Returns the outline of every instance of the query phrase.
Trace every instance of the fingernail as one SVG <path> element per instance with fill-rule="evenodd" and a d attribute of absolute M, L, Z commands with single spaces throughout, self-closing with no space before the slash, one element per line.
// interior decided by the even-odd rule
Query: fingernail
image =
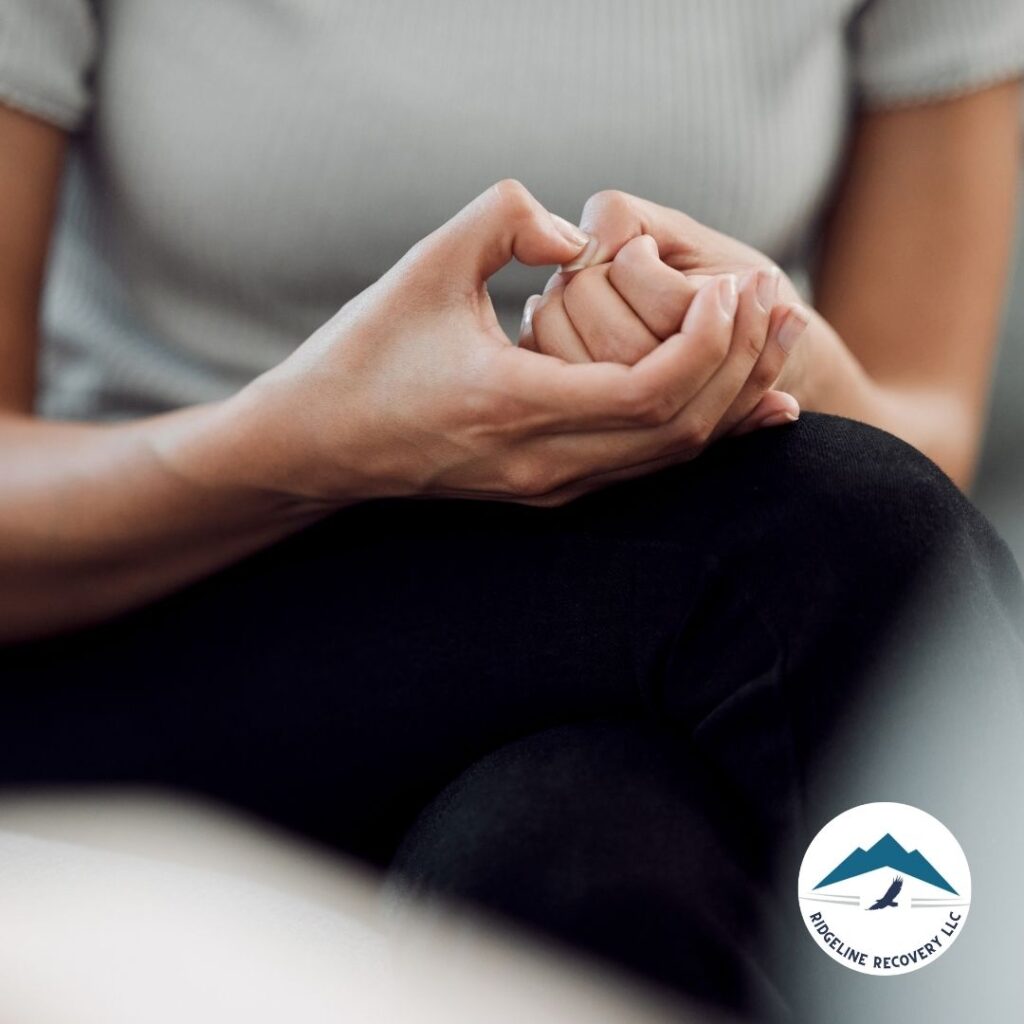
<path fill-rule="evenodd" d="M 738 292 L 737 279 L 735 275 L 727 274 L 719 281 L 717 293 L 722 310 L 726 317 L 730 319 L 735 315 L 738 304 Z"/>
<path fill-rule="evenodd" d="M 776 340 L 785 353 L 789 353 L 807 328 L 810 318 L 808 311 L 801 306 L 795 305 L 790 307 L 779 329 Z"/>
<path fill-rule="evenodd" d="M 590 239 L 588 235 L 580 229 L 555 213 L 550 215 L 559 233 L 567 240 L 579 248 L 584 247 Z"/>
<path fill-rule="evenodd" d="M 758 303 L 765 311 L 770 311 L 774 305 L 779 283 L 779 271 L 776 267 L 771 269 L 759 271 L 756 289 Z"/>
<path fill-rule="evenodd" d="M 520 340 L 532 333 L 532 320 L 534 311 L 542 295 L 536 294 L 530 296 L 526 301 L 524 308 L 520 326 L 519 335 Z"/>
<path fill-rule="evenodd" d="M 561 265 L 560 270 L 563 272 L 572 272 L 584 269 L 592 264 L 596 255 L 598 247 L 598 240 L 591 235 L 582 251 L 570 262 Z"/>
<path fill-rule="evenodd" d="M 773 414 L 767 417 L 758 424 L 756 429 L 766 428 L 784 425 L 788 423 L 796 422 L 799 418 L 799 415 L 788 411 L 781 411 Z"/>

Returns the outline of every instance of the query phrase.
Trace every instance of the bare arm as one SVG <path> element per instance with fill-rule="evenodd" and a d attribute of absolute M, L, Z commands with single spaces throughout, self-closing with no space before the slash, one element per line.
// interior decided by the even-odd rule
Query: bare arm
<path fill-rule="evenodd" d="M 1020 151 L 1018 83 L 1013 82 L 956 99 L 861 117 L 825 241 L 818 276 L 817 307 L 774 386 L 795 396 L 801 408 L 844 415 L 879 427 L 903 438 L 931 457 L 963 488 L 970 483 L 983 425 L 988 383 L 1008 263 Z M 654 238 L 661 258 L 671 267 L 697 275 L 743 272 L 772 265 L 765 255 L 678 212 L 620 192 L 611 191 L 595 194 L 584 208 L 581 225 L 596 241 L 584 254 L 589 265 L 609 262 L 632 239 L 645 234 Z M 549 282 L 548 291 L 557 290 L 586 264 L 580 258 Z M 781 280 L 779 302 L 800 301 L 790 281 Z M 617 358 L 616 353 L 592 346 L 594 358 Z"/>
<path fill-rule="evenodd" d="M 0 620 L 0 642 L 26 639 L 101 620 L 181 587 L 346 504 L 379 496 L 442 495 L 556 504 L 615 479 L 647 472 L 653 462 L 692 456 L 686 425 L 677 414 L 725 358 L 732 324 L 711 306 L 709 333 L 667 342 L 632 368 L 597 363 L 583 368 L 514 347 L 502 334 L 486 291 L 486 279 L 512 258 L 538 267 L 572 260 L 587 242 L 576 229 L 551 215 L 517 182 L 501 181 L 416 246 L 378 282 L 347 304 L 281 364 L 224 402 L 113 426 L 46 422 L 32 416 L 39 295 L 64 145 L 59 132 L 0 106 Z"/>
<path fill-rule="evenodd" d="M 38 341 L 38 305 L 65 143 L 58 129 L 0 106 L 0 500 L 0 640 L 25 637 L 99 619 L 162 594 L 247 553 L 299 526 L 304 517 L 289 513 L 280 499 L 231 486 L 199 485 L 200 480 L 216 480 L 217 468 L 203 445 L 191 444 L 197 463 L 188 475 L 173 471 L 159 453 L 207 435 L 225 412 L 216 405 L 116 426 L 42 422 L 32 416 Z"/>
<path fill-rule="evenodd" d="M 817 284 L 817 309 L 832 330 L 815 336 L 816 349 L 804 363 L 806 377 L 793 388 L 804 407 L 840 413 L 872 423 L 904 438 L 933 458 L 964 488 L 970 483 L 983 429 L 988 386 L 1009 261 L 1020 156 L 1020 89 L 1016 81 L 958 99 L 862 116 L 827 234 Z"/>

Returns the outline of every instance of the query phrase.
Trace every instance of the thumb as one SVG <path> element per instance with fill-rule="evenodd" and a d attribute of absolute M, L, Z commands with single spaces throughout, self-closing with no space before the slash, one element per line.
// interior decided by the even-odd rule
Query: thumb
<path fill-rule="evenodd" d="M 481 283 L 514 258 L 525 265 L 538 266 L 564 263 L 573 260 L 587 244 L 589 237 L 570 223 L 547 211 L 520 182 L 510 179 L 499 182 L 478 197 L 421 243 L 420 251 L 438 263 L 448 278 L 458 274 L 464 282 Z"/>

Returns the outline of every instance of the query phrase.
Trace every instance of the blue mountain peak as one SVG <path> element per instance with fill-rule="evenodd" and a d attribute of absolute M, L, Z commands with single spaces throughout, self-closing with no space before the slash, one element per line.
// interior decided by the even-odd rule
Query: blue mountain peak
<path fill-rule="evenodd" d="M 918 850 L 906 851 L 891 834 L 887 833 L 867 850 L 858 847 L 829 873 L 825 878 L 814 887 L 816 889 L 855 877 L 882 867 L 887 867 L 957 895 L 956 891 L 936 870 Z"/>

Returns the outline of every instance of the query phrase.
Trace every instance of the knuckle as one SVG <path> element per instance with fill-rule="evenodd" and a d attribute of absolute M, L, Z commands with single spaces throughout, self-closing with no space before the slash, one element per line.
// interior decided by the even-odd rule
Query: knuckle
<path fill-rule="evenodd" d="M 673 421 L 678 412 L 674 398 L 669 393 L 659 393 L 652 402 L 650 414 L 652 423 L 657 426 L 666 425 Z"/>
<path fill-rule="evenodd" d="M 778 376 L 778 368 L 770 361 L 762 358 L 755 365 L 749 377 L 749 381 L 753 386 L 759 390 L 768 390 L 775 382 Z"/>
<path fill-rule="evenodd" d="M 674 400 L 670 393 L 663 388 L 656 388 L 646 384 L 639 384 L 634 386 L 629 402 L 632 419 L 643 426 L 656 427 L 661 426 L 671 421 L 677 412 Z"/>
<path fill-rule="evenodd" d="M 739 340 L 741 352 L 748 361 L 756 364 L 759 360 L 764 347 L 765 339 L 765 333 L 761 331 L 751 329 L 742 332 Z"/>
<path fill-rule="evenodd" d="M 692 412 L 685 417 L 678 434 L 678 440 L 685 448 L 702 448 L 709 442 L 713 432 L 714 424 L 706 415 L 696 412 Z"/>
<path fill-rule="evenodd" d="M 628 211 L 630 207 L 630 196 L 623 191 L 612 189 L 606 189 L 593 194 L 587 201 L 584 208 L 586 214 L 613 214 Z"/>
<path fill-rule="evenodd" d="M 623 415 L 633 421 L 642 422 L 650 412 L 652 395 L 650 386 L 644 382 L 633 379 L 622 391 L 620 397 Z"/>
<path fill-rule="evenodd" d="M 513 178 L 505 178 L 491 187 L 497 201 L 508 215 L 514 217 L 527 215 L 532 211 L 533 203 L 533 197 L 526 187 L 518 180 Z"/>
<path fill-rule="evenodd" d="M 639 261 L 633 244 L 635 238 L 618 249 L 608 266 L 612 281 L 625 275 L 635 271 Z"/>
<path fill-rule="evenodd" d="M 636 236 L 625 243 L 618 251 L 612 259 L 612 265 L 620 269 L 626 267 L 631 268 L 649 265 L 653 258 L 651 255 L 643 236 Z"/>

